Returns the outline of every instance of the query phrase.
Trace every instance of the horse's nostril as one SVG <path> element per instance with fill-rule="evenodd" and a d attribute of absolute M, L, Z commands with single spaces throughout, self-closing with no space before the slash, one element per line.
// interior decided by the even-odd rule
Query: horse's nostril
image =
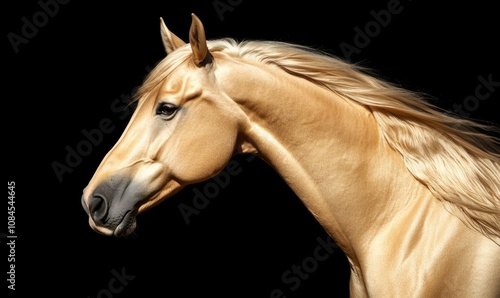
<path fill-rule="evenodd" d="M 93 219 L 95 223 L 101 223 L 106 216 L 107 214 L 107 205 L 106 200 L 102 197 L 98 195 L 95 195 L 91 197 L 89 204 L 89 212 Z"/>

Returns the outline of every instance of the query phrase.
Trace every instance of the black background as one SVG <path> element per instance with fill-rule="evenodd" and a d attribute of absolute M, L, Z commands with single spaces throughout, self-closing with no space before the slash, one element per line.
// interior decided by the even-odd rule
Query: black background
<path fill-rule="evenodd" d="M 203 22 L 209 39 L 221 38 L 280 40 L 312 46 L 342 57 L 340 42 L 353 43 L 355 26 L 362 28 L 373 19 L 369 12 L 385 9 L 390 1 L 346 1 L 326 3 L 318 1 L 212 1 L 184 1 L 180 4 L 171 4 L 167 1 L 117 1 L 105 2 L 73 0 L 59 8 L 27 43 L 20 44 L 16 53 L 8 38 L 11 32 L 22 36 L 23 16 L 30 20 L 43 8 L 35 1 L 7 1 L 2 7 L 2 71 L 2 94 L 4 134 L 3 143 L 7 180 L 16 182 L 16 294 L 29 293 L 51 297 L 106 297 L 115 271 L 135 277 L 111 297 L 269 297 L 272 289 L 280 289 L 289 297 L 348 297 L 349 268 L 344 255 L 338 248 L 295 290 L 281 278 L 285 272 L 312 255 L 319 237 L 326 240 L 326 234 L 293 193 L 270 167 L 258 160 L 247 161 L 247 156 L 235 157 L 242 169 L 208 206 L 186 224 L 178 208 L 181 203 L 191 204 L 194 188 L 202 189 L 207 182 L 188 187 L 172 199 L 139 216 L 139 227 L 135 234 L 124 239 L 103 236 L 92 231 L 80 203 L 81 193 L 106 152 L 113 146 L 128 121 L 110 108 L 113 101 L 130 95 L 151 68 L 165 55 L 159 32 L 159 17 L 163 17 L 168 27 L 186 41 L 193 11 Z M 437 5 L 430 1 L 401 1 L 402 11 L 392 17 L 390 23 L 371 39 L 370 43 L 350 59 L 376 70 L 384 78 L 412 90 L 424 92 L 435 98 L 434 104 L 452 111 L 454 104 L 463 104 L 466 97 L 474 94 L 480 75 L 500 82 L 498 34 L 498 11 L 489 0 Z M 51 165 L 55 162 L 65 163 L 67 146 L 74 148 L 85 138 L 81 131 L 96 129 L 103 118 L 109 118 L 115 126 L 76 166 L 59 181 Z M 497 103 L 499 90 L 470 111 L 469 117 L 499 124 Z M 5 239 L 1 239 L 1 287 L 7 289 L 8 251 Z M 7 227 L 7 197 L 5 197 L 3 221 L 0 232 L 5 234 Z M 214 7 L 214 3 L 233 5 L 220 16 Z"/>

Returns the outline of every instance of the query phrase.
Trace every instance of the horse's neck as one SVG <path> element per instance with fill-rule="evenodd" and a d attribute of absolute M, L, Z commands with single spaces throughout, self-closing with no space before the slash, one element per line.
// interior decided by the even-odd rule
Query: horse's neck
<path fill-rule="evenodd" d="M 282 74 L 280 70 L 270 67 L 265 71 L 253 66 L 241 66 L 240 71 L 221 79 L 227 86 L 226 92 L 238 106 L 247 120 L 243 125 L 241 151 L 258 153 L 275 168 L 344 251 L 351 263 L 351 295 L 358 297 L 368 296 L 368 291 L 374 295 L 407 296 L 410 292 L 419 297 L 438 296 L 444 287 L 452 292 L 458 288 L 464 293 L 469 292 L 485 297 L 498 297 L 498 283 L 500 256 L 498 246 L 480 234 L 467 228 L 457 217 L 446 211 L 440 201 L 434 198 L 429 190 L 415 179 L 406 168 L 402 159 L 384 140 L 370 111 L 306 80 Z M 450 280 L 449 274 L 454 271 L 453 284 L 444 284 Z M 397 280 L 397 283 L 388 284 L 386 280 Z M 465 260 L 461 265 L 457 258 Z M 425 283 L 413 282 L 424 279 Z M 432 273 L 436 278 L 429 278 Z"/>
<path fill-rule="evenodd" d="M 245 132 L 246 140 L 242 145 L 243 151 L 249 152 L 253 150 L 274 167 L 351 259 L 355 259 L 356 244 L 365 242 L 362 237 L 372 237 L 375 232 L 374 227 L 392 215 L 387 212 L 394 212 L 405 207 L 410 196 L 420 196 L 426 191 L 407 171 L 401 158 L 388 146 L 379 133 L 377 124 L 368 110 L 304 79 L 286 75 L 279 69 L 272 67 L 262 70 L 252 66 L 242 66 L 242 77 L 232 76 L 231 80 L 234 86 L 226 91 L 238 104 L 248 117 L 248 125 Z"/>

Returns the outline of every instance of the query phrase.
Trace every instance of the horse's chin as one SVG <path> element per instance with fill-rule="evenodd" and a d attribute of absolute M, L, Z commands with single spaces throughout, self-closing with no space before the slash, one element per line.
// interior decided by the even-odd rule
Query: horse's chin
<path fill-rule="evenodd" d="M 135 230 L 137 226 L 137 222 L 135 213 L 131 211 L 129 211 L 123 216 L 122 220 L 115 229 L 113 233 L 114 237 L 124 237 L 129 235 L 133 233 Z"/>

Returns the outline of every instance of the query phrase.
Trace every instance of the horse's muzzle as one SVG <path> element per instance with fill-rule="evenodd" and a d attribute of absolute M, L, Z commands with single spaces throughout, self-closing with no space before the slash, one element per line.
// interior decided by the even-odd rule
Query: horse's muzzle
<path fill-rule="evenodd" d="M 128 187 L 121 183 L 117 183 L 103 182 L 96 187 L 95 190 L 86 197 L 86 191 L 82 196 L 82 205 L 84 209 L 89 216 L 89 225 L 96 231 L 105 235 L 124 236 L 128 235 L 134 231 L 136 227 L 136 213 L 137 215 L 136 203 L 133 197 L 126 196 Z"/>

